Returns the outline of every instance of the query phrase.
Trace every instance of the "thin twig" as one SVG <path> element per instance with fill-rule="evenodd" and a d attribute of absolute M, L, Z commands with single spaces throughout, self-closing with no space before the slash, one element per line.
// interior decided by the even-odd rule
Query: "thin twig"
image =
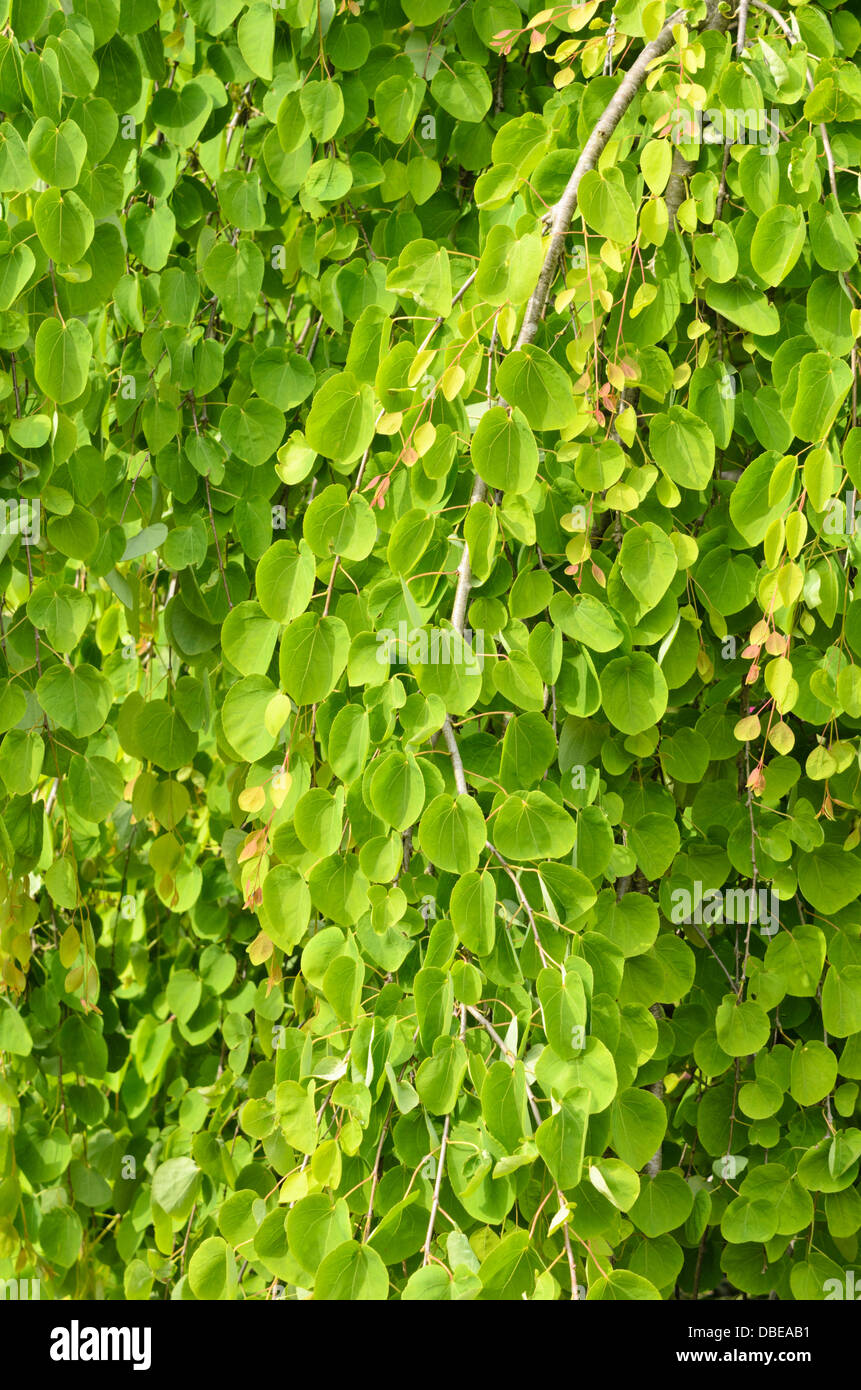
<path fill-rule="evenodd" d="M 417 357 L 423 352 L 445 320 L 444 316 L 440 315 L 436 319 L 417 350 Z M 467 278 L 452 298 L 452 307 L 459 303 L 475 280 L 478 272 L 477 268 Z"/>
<path fill-rule="evenodd" d="M 445 1165 L 445 1161 L 451 1124 L 451 1111 L 445 1117 L 433 1193 L 431 1210 L 423 1250 L 423 1266 L 429 1263 L 436 1219 L 439 1208 L 442 1179 Z M 463 1039 L 466 1029 L 467 1006 L 461 1004 L 460 1038 Z"/>
<path fill-rule="evenodd" d="M 215 522 L 211 500 L 209 478 L 205 476 L 205 489 L 208 509 L 215 546 L 218 565 L 229 609 L 232 609 L 233 605 L 226 578 Z"/>

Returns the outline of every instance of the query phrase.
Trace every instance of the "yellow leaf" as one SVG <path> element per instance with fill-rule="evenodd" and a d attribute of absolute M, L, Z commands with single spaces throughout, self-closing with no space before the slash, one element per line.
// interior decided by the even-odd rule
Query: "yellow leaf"
<path fill-rule="evenodd" d="M 289 792 L 292 782 L 292 776 L 287 770 L 280 770 L 274 777 L 270 789 L 270 798 L 274 807 L 280 809 Z"/>
<path fill-rule="evenodd" d="M 789 725 L 781 721 L 769 729 L 768 740 L 775 749 L 781 756 L 785 756 L 791 752 L 795 744 L 795 736 Z"/>
<path fill-rule="evenodd" d="M 292 1173 L 286 1177 L 280 1187 L 278 1200 L 280 1205 L 289 1204 L 301 1200 L 308 1192 L 310 1174 L 307 1169 Z"/>
<path fill-rule="evenodd" d="M 690 568 L 695 562 L 699 553 L 699 548 L 696 539 L 681 532 L 673 531 L 669 537 L 676 553 L 677 562 L 680 569 Z"/>
<path fill-rule="evenodd" d="M 497 316 L 497 329 L 499 339 L 504 349 L 508 351 L 511 345 L 517 325 L 517 313 L 510 304 L 506 304 Z M 543 243 L 545 247 L 549 238 Z"/>
<path fill-rule="evenodd" d="M 415 448 L 417 457 L 422 457 L 432 446 L 436 437 L 436 430 L 433 424 L 426 422 L 416 428 L 413 435 L 413 444 Z"/>
<path fill-rule="evenodd" d="M 786 520 L 785 527 L 787 552 L 792 560 L 796 559 L 804 544 L 807 536 L 808 524 L 805 515 L 799 511 L 792 511 Z"/>
<path fill-rule="evenodd" d="M 574 565 L 581 563 L 592 553 L 587 533 L 584 532 L 575 536 L 567 543 L 565 553 L 570 563 Z"/>
<path fill-rule="evenodd" d="M 651 0 L 642 9 L 641 19 L 645 38 L 650 42 L 656 38 L 663 26 L 666 10 L 665 0 Z"/>
<path fill-rule="evenodd" d="M 633 320 L 644 309 L 653 302 L 657 294 L 657 286 L 652 284 L 642 284 L 638 288 L 634 296 L 630 310 L 630 316 Z"/>
<path fill-rule="evenodd" d="M 377 433 L 388 437 L 398 432 L 401 428 L 403 421 L 403 412 L 385 413 L 377 422 L 376 427 Z"/>
<path fill-rule="evenodd" d="M 838 773 L 844 772 L 853 762 L 856 755 L 856 751 L 853 745 L 843 740 L 836 740 L 831 745 L 829 750 L 836 763 Z"/>
<path fill-rule="evenodd" d="M 453 363 L 443 373 L 440 384 L 445 399 L 450 402 L 456 398 L 466 380 L 466 375 L 462 367 L 458 363 Z"/>
<path fill-rule="evenodd" d="M 678 210 L 677 216 L 677 220 L 680 226 L 685 230 L 691 233 L 696 231 L 698 221 L 696 203 L 694 199 L 690 198 L 683 201 Z"/>
<path fill-rule="evenodd" d="M 739 741 L 748 742 L 758 737 L 761 731 L 761 726 L 759 718 L 756 714 L 745 716 L 735 724 L 734 731 L 734 735 Z"/>
<path fill-rule="evenodd" d="M 702 680 L 706 683 L 710 682 L 714 676 L 714 664 L 704 648 L 700 648 L 697 653 L 696 668 Z"/>
<path fill-rule="evenodd" d="M 624 444 L 630 447 L 636 435 L 636 425 L 637 419 L 636 412 L 631 406 L 627 406 L 616 415 L 615 425 L 616 430 Z"/>
<path fill-rule="evenodd" d="M 808 755 L 805 765 L 805 773 L 812 780 L 825 780 L 833 775 L 837 769 L 837 764 L 830 751 L 820 744 Z"/>
<path fill-rule="evenodd" d="M 783 518 L 777 517 L 770 524 L 766 532 L 763 543 L 764 558 L 767 566 L 771 570 L 776 569 L 783 551 L 785 532 Z"/>
<path fill-rule="evenodd" d="M 80 946 L 80 937 L 75 927 L 70 925 L 63 934 L 59 947 L 59 956 L 61 964 L 67 969 L 72 966 L 77 956 Z"/>
<path fill-rule="evenodd" d="M 561 518 L 560 523 L 562 529 L 570 533 L 581 533 L 586 531 L 586 514 L 584 505 L 580 505 L 571 512 L 566 514 Z"/>
<path fill-rule="evenodd" d="M 262 964 L 272 955 L 274 948 L 273 943 L 266 933 L 261 931 L 248 947 L 247 951 L 252 964 L 257 965 Z"/>
<path fill-rule="evenodd" d="M 267 732 L 273 739 L 277 737 L 283 727 L 293 708 L 288 696 L 278 691 L 269 701 L 264 712 L 264 725 Z"/>
<path fill-rule="evenodd" d="M 565 18 L 566 25 L 571 32 L 575 32 L 585 27 L 597 12 L 598 8 L 598 0 L 589 0 L 589 3 L 584 3 L 573 7 Z M 603 36 L 599 41 L 603 46 L 604 42 Z"/>
<path fill-rule="evenodd" d="M 593 77 L 602 66 L 606 47 L 604 36 L 591 40 L 584 45 L 581 57 L 582 72 L 584 77 L 589 78 Z"/>
<path fill-rule="evenodd" d="M 635 489 L 624 482 L 617 482 L 608 489 L 605 498 L 607 506 L 615 510 L 627 512 L 635 509 L 640 501 L 639 495 Z"/>
<path fill-rule="evenodd" d="M 661 505 L 671 509 L 677 506 L 681 500 L 681 493 L 671 479 L 663 475 L 658 481 L 656 488 L 656 494 Z"/>
<path fill-rule="evenodd" d="M 605 240 L 602 244 L 599 252 L 601 260 L 615 272 L 620 273 L 623 271 L 623 265 L 621 257 L 617 248 L 611 241 Z"/>
<path fill-rule="evenodd" d="M 436 355 L 435 350 L 425 350 L 417 354 L 410 367 L 408 375 L 408 385 L 412 387 L 416 385 L 423 377 L 427 368 L 434 359 Z"/>
<path fill-rule="evenodd" d="M 64 987 L 66 993 L 75 993 L 80 987 L 83 980 L 83 966 L 78 966 L 68 972 L 65 978 Z"/>
<path fill-rule="evenodd" d="M 266 797 L 264 789 L 261 785 L 247 787 L 238 795 L 238 803 L 241 809 L 250 814 L 258 812 L 265 805 Z"/>

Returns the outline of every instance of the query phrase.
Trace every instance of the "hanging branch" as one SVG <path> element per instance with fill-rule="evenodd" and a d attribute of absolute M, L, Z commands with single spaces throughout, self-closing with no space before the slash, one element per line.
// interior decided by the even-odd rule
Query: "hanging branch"
<path fill-rule="evenodd" d="M 612 99 L 593 129 L 583 149 L 561 197 L 547 215 L 551 236 L 536 287 L 529 300 L 514 348 L 519 350 L 533 341 L 544 314 L 577 204 L 578 192 L 583 176 L 594 168 L 622 118 L 646 79 L 651 66 L 669 51 L 674 41 L 673 29 L 685 19 L 685 10 L 676 10 L 668 19 L 656 39 L 647 44 L 623 78 Z M 459 567 L 451 620 L 453 628 L 463 637 L 472 576 L 468 544 L 464 539 L 464 548 Z M 442 731 L 452 759 L 456 787 L 459 794 L 468 794 L 468 787 L 455 732 L 451 720 L 447 714 Z M 504 864 L 515 885 L 521 905 L 525 907 L 537 948 L 543 964 L 547 963 L 533 915 L 520 884 Z M 470 507 L 485 499 L 487 488 L 483 480 L 476 475 L 471 492 Z M 709 0 L 708 22 L 714 19 L 717 9 L 717 0 Z M 501 860 L 503 858 L 489 841 L 486 848 Z"/>
<path fill-rule="evenodd" d="M 673 29 L 685 20 L 686 12 L 680 9 L 673 12 L 656 38 L 647 45 L 622 80 L 615 94 L 589 136 L 561 197 L 547 215 L 551 237 L 536 287 L 528 303 L 514 349 L 519 350 L 533 341 L 544 314 L 576 207 L 579 187 L 585 173 L 595 168 L 613 133 L 644 82 L 653 63 L 667 53 L 674 42 Z M 452 612 L 452 625 L 462 637 L 472 577 L 468 545 L 464 542 Z M 470 497 L 470 506 L 485 499 L 487 489 L 484 481 L 476 477 Z"/>
<path fill-rule="evenodd" d="M 579 187 L 585 173 L 595 168 L 612 135 L 646 79 L 652 65 L 669 51 L 674 41 L 674 27 L 685 20 L 686 11 L 679 9 L 672 13 L 655 39 L 647 44 L 623 78 L 613 97 L 589 136 L 560 199 L 546 215 L 551 236 L 536 287 L 529 300 L 514 348 L 519 350 L 533 341 L 544 314 L 576 207 Z M 458 567 L 456 587 L 452 610 L 452 627 L 463 637 L 472 576 L 468 543 L 464 540 L 463 553 Z M 486 498 L 487 489 L 483 479 L 475 476 L 468 505 L 473 506 Z M 457 747 L 451 721 L 447 715 L 443 731 L 450 750 Z M 453 756 L 458 790 L 463 791 L 466 785 L 461 762 L 458 776 L 458 759 Z M 717 13 L 717 0 L 709 0 L 709 22 Z"/>

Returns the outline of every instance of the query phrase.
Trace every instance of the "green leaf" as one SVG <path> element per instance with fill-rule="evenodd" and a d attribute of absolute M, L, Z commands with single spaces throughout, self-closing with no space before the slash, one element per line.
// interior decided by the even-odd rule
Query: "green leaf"
<path fill-rule="evenodd" d="M 769 337 L 778 332 L 780 320 L 776 307 L 767 300 L 766 296 L 749 285 L 734 282 L 730 284 L 719 283 L 706 286 L 705 297 L 707 305 L 739 328 L 762 337 Z"/>
<path fill-rule="evenodd" d="M 305 433 L 309 445 L 318 453 L 340 465 L 352 463 L 368 448 L 374 436 L 374 409 L 373 394 L 370 387 L 360 382 L 349 372 L 341 372 L 329 378 L 316 394 L 306 424 Z"/>
<path fill-rule="evenodd" d="M 512 1232 L 501 1241 L 482 1264 L 479 1272 L 482 1288 L 482 1298 L 497 1301 L 520 1300 L 532 1286 L 534 1278 L 534 1261 L 527 1232 L 521 1230 Z"/>
<path fill-rule="evenodd" d="M 832 964 L 826 975 L 822 992 L 822 1012 L 824 1028 L 835 1037 L 850 1037 L 861 1030 L 861 966 L 849 964 L 838 970 Z"/>
<path fill-rule="evenodd" d="M 690 1187 L 678 1173 L 667 1171 L 659 1173 L 642 1184 L 640 1194 L 630 1210 L 630 1218 L 638 1229 L 652 1240 L 683 1225 L 693 1208 L 694 1194 Z"/>
<path fill-rule="evenodd" d="M 505 491 L 522 493 L 528 491 L 535 479 L 539 460 L 535 439 L 522 411 L 518 409 L 508 410 L 496 405 L 482 414 L 470 448 L 476 471 L 489 486 L 501 488 Z"/>
<path fill-rule="evenodd" d="M 530 427 L 542 431 L 563 428 L 571 422 L 576 412 L 570 380 L 564 371 L 548 353 L 532 344 L 507 355 L 497 373 L 497 387 L 508 402 L 522 412 Z"/>
<path fill-rule="evenodd" d="M 45 672 L 37 682 L 36 693 L 40 704 L 48 719 L 79 737 L 88 737 L 101 727 L 105 720 L 113 700 L 110 685 L 102 674 L 87 662 L 76 667 L 56 666 Z"/>
<path fill-rule="evenodd" d="M 313 592 L 315 577 L 315 567 L 312 552 L 303 539 L 297 545 L 287 540 L 277 540 L 260 558 L 256 571 L 256 592 L 263 612 L 277 623 L 288 623 L 306 610 Z"/>
<path fill-rule="evenodd" d="M 424 83 L 417 75 L 399 73 L 389 76 L 377 86 L 373 95 L 375 115 L 381 131 L 387 139 L 399 146 L 408 137 L 422 104 L 426 88 Z"/>
<path fill-rule="evenodd" d="M 235 1283 L 237 1273 L 233 1255 L 222 1238 L 213 1235 L 199 1245 L 190 1259 L 188 1271 L 188 1280 L 195 1297 L 201 1300 L 213 1300 L 225 1298 L 227 1288 Z"/>
<path fill-rule="evenodd" d="M 836 1080 L 838 1067 L 836 1055 L 823 1043 L 815 1039 L 797 1046 L 793 1050 L 791 1064 L 790 1094 L 801 1106 L 818 1104 L 833 1088 Z"/>
<path fill-rule="evenodd" d="M 0 1009 L 0 1049 L 13 1056 L 29 1057 L 33 1046 L 32 1038 L 28 1025 L 13 1004 L 8 1000 L 3 1000 Z"/>
<path fill-rule="evenodd" d="M 285 420 L 280 410 L 264 401 L 251 397 L 240 406 L 228 405 L 221 416 L 220 427 L 223 440 L 230 450 L 244 462 L 253 467 L 259 466 L 274 456 L 283 437 Z"/>
<path fill-rule="evenodd" d="M 636 235 L 636 215 L 633 203 L 628 193 L 620 169 L 610 168 L 603 172 L 596 169 L 587 170 L 580 181 L 577 197 L 580 211 L 587 226 L 594 232 L 606 239 L 619 243 L 629 243 Z"/>
<path fill-rule="evenodd" d="M 760 1005 L 750 1000 L 740 1003 L 734 995 L 725 995 L 717 1010 L 715 1024 L 718 1043 L 728 1056 L 735 1057 L 756 1053 L 766 1044 L 770 1031 L 769 1016 Z"/>
<path fill-rule="evenodd" d="M 714 439 L 707 425 L 684 407 L 675 405 L 666 412 L 661 412 L 654 416 L 649 428 L 649 445 L 656 462 L 673 482 L 680 486 L 700 490 L 707 486 L 711 478 L 715 456 Z"/>
<path fill-rule="evenodd" d="M 609 1275 L 596 1278 L 590 1283 L 586 1296 L 586 1301 L 660 1301 L 661 1296 L 658 1290 L 646 1278 L 627 1270 L 614 1270 Z"/>
<path fill-rule="evenodd" d="M 861 892 L 861 861 L 854 854 L 846 853 L 834 845 L 825 844 L 810 853 L 802 854 L 799 859 L 798 876 L 800 891 L 811 905 L 820 913 L 831 915 L 855 900 Z"/>
<path fill-rule="evenodd" d="M 290 1252 L 310 1274 L 314 1275 L 327 1255 L 350 1240 L 351 1225 L 347 1204 L 342 1200 L 333 1200 L 330 1196 L 321 1193 L 306 1197 L 297 1202 L 288 1212 L 286 1222 L 287 1236 Z"/>
<path fill-rule="evenodd" d="M 43 321 L 36 335 L 35 369 L 37 382 L 41 390 L 60 405 L 77 399 L 85 388 L 93 349 L 91 337 L 86 327 L 75 318 L 64 324 L 52 317 Z"/>
<path fill-rule="evenodd" d="M 314 1285 L 314 1299 L 328 1301 L 374 1301 L 385 1300 L 389 1287 L 389 1280 L 384 1262 L 374 1249 L 350 1239 L 338 1246 L 327 1255 L 318 1268 Z"/>
<path fill-rule="evenodd" d="M 237 42 L 244 61 L 254 74 L 268 81 L 272 78 L 275 34 L 275 18 L 271 6 L 263 3 L 253 3 L 245 12 L 239 22 L 237 29 Z"/>
<path fill-rule="evenodd" d="M 451 66 L 441 67 L 431 82 L 431 94 L 443 109 L 458 120 L 470 123 L 480 122 L 491 106 L 492 94 L 490 82 L 485 71 L 474 62 L 455 61 Z"/>
<path fill-rule="evenodd" d="M 282 636 L 279 651 L 280 684 L 297 705 L 315 704 L 327 697 L 346 665 L 349 647 L 349 636 L 345 624 L 336 617 L 305 613 L 288 624 Z"/>
<path fill-rule="evenodd" d="M 432 1056 L 421 1063 L 416 1073 L 415 1084 L 421 1102 L 433 1115 L 447 1115 L 454 1109 L 467 1066 L 467 1054 L 463 1043 L 457 1038 L 439 1036 L 434 1043 Z"/>
<path fill-rule="evenodd" d="M 484 818 L 477 804 L 466 794 L 453 797 L 441 794 L 432 800 L 423 813 L 419 826 L 419 841 L 423 852 L 437 868 L 460 875 L 474 871 L 478 865 L 480 853 L 486 842 L 486 827 Z"/>
<path fill-rule="evenodd" d="M 252 316 L 263 281 L 264 265 L 262 254 L 255 243 L 241 236 L 235 246 L 225 241 L 216 242 L 203 264 L 202 272 L 208 286 L 219 299 L 222 313 L 228 322 L 241 329 L 247 328 Z"/>
<path fill-rule="evenodd" d="M 507 796 L 494 822 L 494 842 L 499 850 L 506 858 L 518 861 L 543 858 L 561 858 L 569 854 L 576 840 L 576 827 L 572 818 L 563 808 L 541 791 L 535 790 L 526 793 Z"/>
<path fill-rule="evenodd" d="M 314 554 L 323 558 L 339 555 L 351 560 L 364 560 L 373 548 L 377 535 L 377 527 L 373 512 L 364 497 L 359 494 L 348 495 L 346 488 L 339 484 L 334 484 L 325 489 L 309 506 L 303 522 L 304 537 Z"/>
<path fill-rule="evenodd" d="M 608 663 L 601 675 L 601 702 L 608 719 L 614 727 L 629 735 L 640 733 L 656 723 L 663 715 L 667 707 L 668 691 L 664 676 L 655 659 L 643 652 L 636 652 L 628 656 L 621 656 Z"/>
<path fill-rule="evenodd" d="M 796 396 L 790 419 L 791 428 L 796 436 L 809 442 L 819 442 L 828 436 L 852 384 L 852 373 L 847 364 L 825 352 L 807 354 L 800 363 Z"/>
<path fill-rule="evenodd" d="M 61 188 L 73 188 L 78 182 L 87 152 L 87 142 L 78 125 L 72 120 L 66 120 L 56 126 L 48 117 L 42 116 L 35 122 L 28 139 L 28 153 L 36 173 L 45 183 Z"/>
<path fill-rule="evenodd" d="M 751 244 L 750 253 L 753 266 L 760 278 L 769 286 L 777 285 L 784 280 L 798 260 L 807 238 L 803 210 L 780 205 L 770 209 L 758 222 Z"/>
<path fill-rule="evenodd" d="M 389 270 L 386 280 L 387 289 L 410 295 L 420 303 L 444 318 L 451 312 L 452 288 L 448 254 L 444 247 L 437 247 L 436 243 L 426 240 L 419 240 L 409 243 L 401 252 L 397 265 Z"/>
<path fill-rule="evenodd" d="M 151 1190 L 153 1203 L 169 1215 L 178 1218 L 187 1216 L 194 1202 L 202 1176 L 200 1170 L 190 1157 L 177 1157 L 161 1163 L 153 1173 Z"/>
<path fill-rule="evenodd" d="M 627 586 L 646 608 L 654 608 L 667 590 L 677 569 L 676 553 L 666 534 L 653 524 L 647 522 L 624 535 L 619 555 L 619 560 L 622 576 Z"/>

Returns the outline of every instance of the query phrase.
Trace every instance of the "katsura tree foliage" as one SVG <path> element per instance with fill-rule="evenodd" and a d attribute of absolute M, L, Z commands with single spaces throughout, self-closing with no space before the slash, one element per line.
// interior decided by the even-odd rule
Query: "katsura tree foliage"
<path fill-rule="evenodd" d="M 858 1265 L 861 1047 L 861 603 L 854 492 L 861 484 L 857 386 L 861 228 L 861 25 L 850 3 L 606 1 L 541 7 L 535 0 L 69 0 L 0 0 L 0 394 L 3 600 L 0 639 L 0 1277 L 40 1279 L 43 1297 L 217 1299 L 823 1299 Z"/>

